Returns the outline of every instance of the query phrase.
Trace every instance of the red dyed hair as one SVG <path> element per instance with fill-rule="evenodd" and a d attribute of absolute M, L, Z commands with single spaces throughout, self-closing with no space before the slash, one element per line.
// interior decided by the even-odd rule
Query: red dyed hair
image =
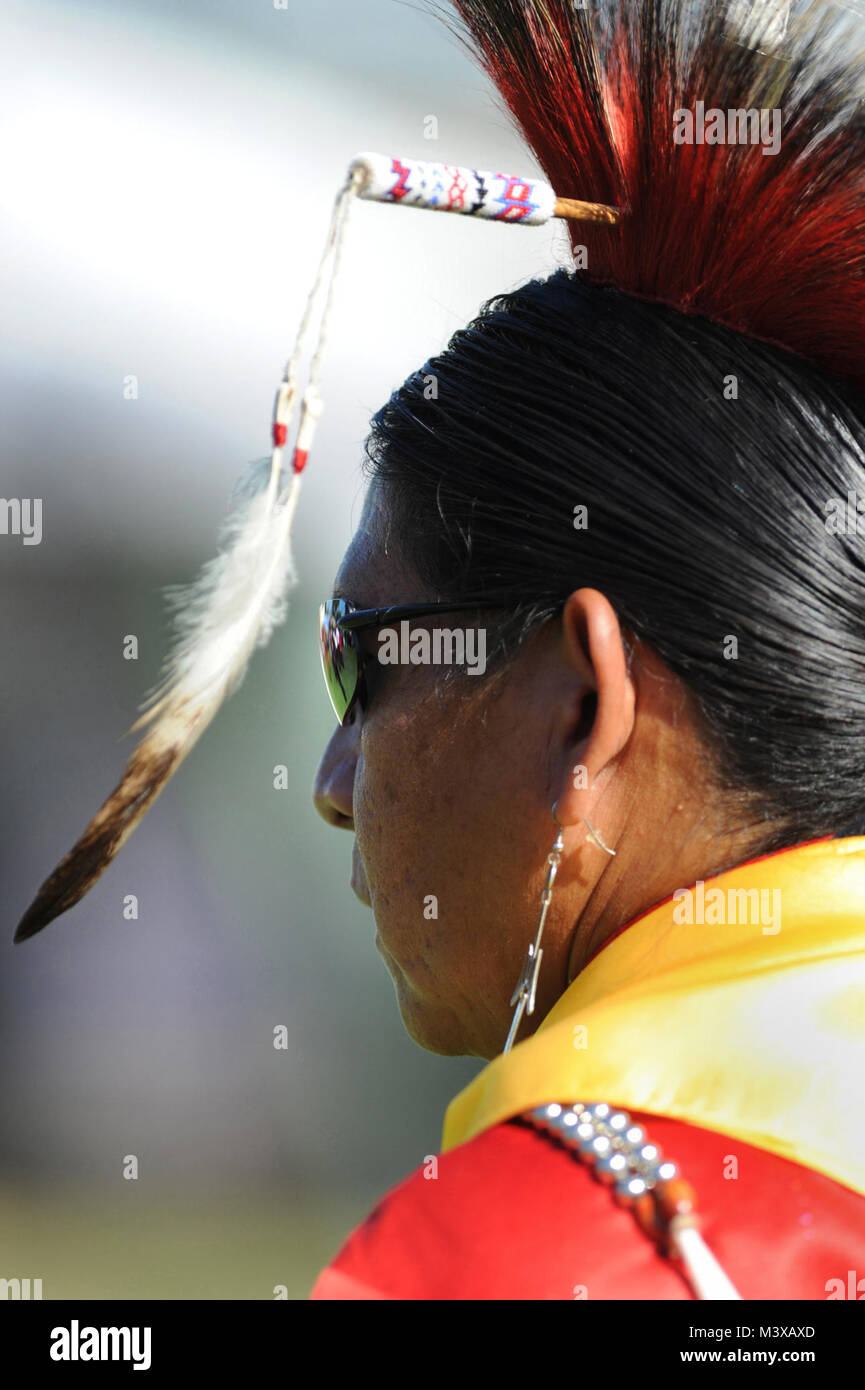
<path fill-rule="evenodd" d="M 615 205 L 626 211 L 617 227 L 570 223 L 572 243 L 586 246 L 589 279 L 705 317 L 790 350 L 865 387 L 865 125 L 856 85 L 865 69 L 862 20 L 822 3 L 813 4 L 779 43 L 736 34 L 733 0 L 713 4 L 680 0 L 619 0 L 584 11 L 568 0 L 451 0 L 459 18 L 457 31 L 483 64 L 557 194 Z M 699 100 L 708 108 L 780 110 L 781 136 L 778 154 L 765 155 L 760 144 L 676 144 L 673 137 L 676 111 L 694 111 Z M 751 4 L 751 14 L 772 16 L 782 5 Z"/>

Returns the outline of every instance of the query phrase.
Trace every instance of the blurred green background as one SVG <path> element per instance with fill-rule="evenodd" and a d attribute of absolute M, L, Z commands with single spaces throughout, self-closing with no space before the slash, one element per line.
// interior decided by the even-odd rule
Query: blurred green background
<path fill-rule="evenodd" d="M 2 730 L 0 1001 L 0 1278 L 42 1278 L 44 1298 L 271 1298 L 276 1284 L 305 1299 L 319 1270 L 380 1195 L 438 1149 L 444 1107 L 481 1064 L 426 1054 L 404 1034 L 369 912 L 348 889 L 352 837 L 327 828 L 311 807 L 310 783 L 333 724 L 318 670 L 316 618 L 360 510 L 362 445 L 370 412 L 492 294 L 565 262 L 560 229 L 516 229 L 360 203 L 353 211 L 324 378 L 326 410 L 300 501 L 295 554 L 300 578 L 288 620 L 102 880 L 80 906 L 21 947 L 10 944 L 17 918 L 118 778 L 132 741 L 122 737 L 159 672 L 168 639 L 162 587 L 191 579 L 211 553 L 236 475 L 267 450 L 272 399 L 317 263 L 333 196 L 352 154 L 366 148 L 526 173 L 536 168 L 455 39 L 422 9 L 387 0 L 288 1 L 170 0 L 6 0 L 0 20 L 0 233 L 4 312 L 0 326 L 0 453 L 3 496 L 43 499 L 42 544 L 0 535 Z M 273 790 L 274 765 L 289 767 L 290 789 Z M 123 920 L 123 897 L 138 895 L 139 920 Z M 125 635 L 138 635 L 139 660 L 122 659 Z M 289 1049 L 273 1050 L 275 1026 L 288 1028 Z M 139 1158 L 138 1180 L 122 1177 L 127 1154 Z M 123 398 L 127 377 L 138 379 L 137 399 Z"/>

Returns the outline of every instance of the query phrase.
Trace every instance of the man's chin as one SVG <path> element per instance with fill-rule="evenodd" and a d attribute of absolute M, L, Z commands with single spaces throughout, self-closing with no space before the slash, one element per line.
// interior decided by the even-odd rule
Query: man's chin
<path fill-rule="evenodd" d="M 463 1021 L 451 1010 L 421 997 L 412 990 L 401 973 L 394 969 L 389 959 L 388 964 L 393 981 L 401 1019 L 408 1034 L 416 1044 L 425 1050 L 441 1056 L 470 1056 L 483 1057 L 487 1055 L 471 1045 Z"/>

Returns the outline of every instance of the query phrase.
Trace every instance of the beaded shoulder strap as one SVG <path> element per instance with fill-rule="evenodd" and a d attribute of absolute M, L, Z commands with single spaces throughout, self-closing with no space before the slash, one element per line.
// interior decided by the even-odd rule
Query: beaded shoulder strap
<path fill-rule="evenodd" d="M 630 1115 L 605 1103 L 549 1103 L 513 1118 L 565 1148 L 576 1160 L 589 1167 L 595 1179 L 610 1187 L 615 1201 L 630 1208 L 640 1228 L 668 1258 L 679 1260 L 698 1300 L 733 1300 L 742 1298 L 700 1234 L 696 1195 L 691 1185 L 680 1176 L 676 1164 L 663 1156 L 661 1149 L 649 1139 L 643 1127 L 633 1122 Z"/>

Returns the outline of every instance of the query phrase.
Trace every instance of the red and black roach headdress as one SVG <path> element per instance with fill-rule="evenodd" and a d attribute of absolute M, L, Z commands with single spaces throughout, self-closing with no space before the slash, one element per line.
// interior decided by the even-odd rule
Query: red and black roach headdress
<path fill-rule="evenodd" d="M 591 280 L 701 316 L 795 352 L 865 388 L 865 127 L 861 20 L 825 0 L 796 15 L 784 0 L 688 4 L 680 0 L 585 0 L 585 8 L 571 0 L 453 0 L 458 31 L 481 60 L 554 188 L 622 209 L 617 226 L 570 223 L 572 243 L 586 247 L 584 272 Z"/>

